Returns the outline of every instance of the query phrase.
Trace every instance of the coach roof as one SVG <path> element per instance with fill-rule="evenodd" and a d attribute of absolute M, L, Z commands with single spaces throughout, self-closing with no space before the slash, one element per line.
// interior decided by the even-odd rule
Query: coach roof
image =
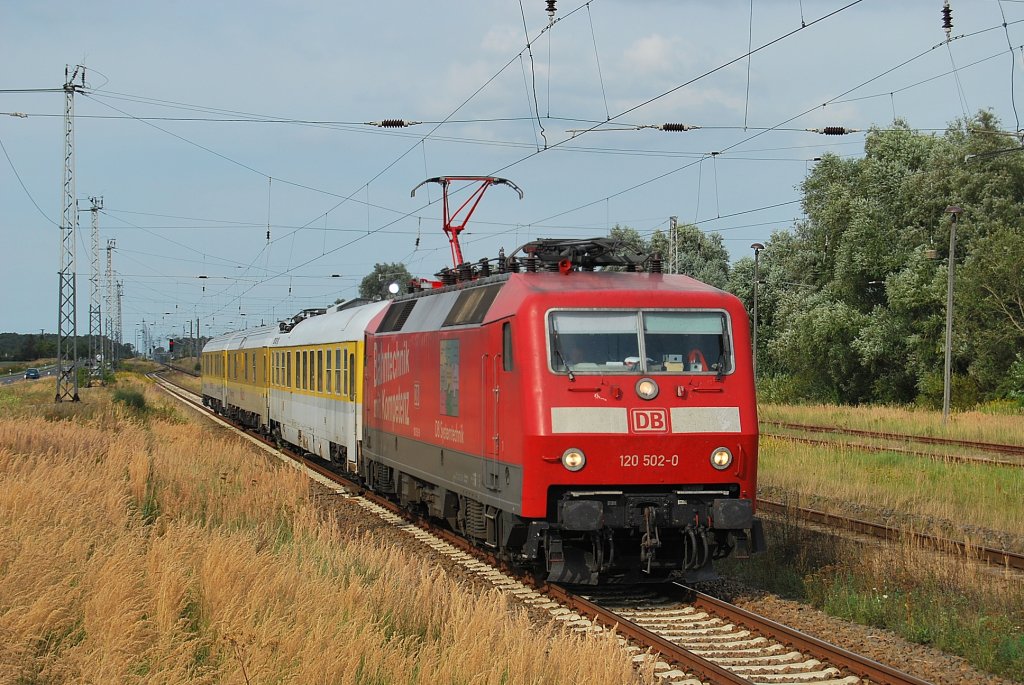
<path fill-rule="evenodd" d="M 370 303 L 365 305 L 347 308 L 331 308 L 326 313 L 308 318 L 300 322 L 288 333 L 279 333 L 273 337 L 277 340 L 270 345 L 275 347 L 315 345 L 343 341 L 362 340 L 367 326 L 374 316 L 390 304 L 389 300 Z"/>

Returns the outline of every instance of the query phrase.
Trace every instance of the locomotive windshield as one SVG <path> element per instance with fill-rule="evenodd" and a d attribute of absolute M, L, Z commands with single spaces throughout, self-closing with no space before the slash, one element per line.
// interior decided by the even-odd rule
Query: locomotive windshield
<path fill-rule="evenodd" d="M 732 348 L 727 316 L 722 311 L 654 311 L 588 310 L 584 311 L 557 311 L 549 313 L 549 356 L 551 369 L 557 373 L 592 374 L 646 374 L 655 373 L 692 374 L 721 374 L 730 372 L 733 367 Z"/>

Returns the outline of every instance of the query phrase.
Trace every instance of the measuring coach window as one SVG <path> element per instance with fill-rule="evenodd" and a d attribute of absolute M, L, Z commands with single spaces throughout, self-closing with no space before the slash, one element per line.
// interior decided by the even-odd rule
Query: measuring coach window
<path fill-rule="evenodd" d="M 715 374 L 732 372 L 733 366 L 732 347 L 727 315 L 720 311 L 608 311 L 558 311 L 549 313 L 549 356 L 551 369 L 558 373 L 606 374 L 639 374 L 662 373 L 689 374 Z"/>
<path fill-rule="evenodd" d="M 355 399 L 355 388 L 356 378 L 355 359 L 355 355 L 350 353 L 348 356 L 349 362 L 349 375 L 348 373 L 349 381 L 348 385 L 349 391 L 349 396 L 351 399 Z"/>
<path fill-rule="evenodd" d="M 342 362 L 341 359 L 341 348 L 335 348 L 334 380 L 335 390 L 336 394 L 342 394 L 343 390 L 341 383 L 342 378 L 341 373 Z"/>

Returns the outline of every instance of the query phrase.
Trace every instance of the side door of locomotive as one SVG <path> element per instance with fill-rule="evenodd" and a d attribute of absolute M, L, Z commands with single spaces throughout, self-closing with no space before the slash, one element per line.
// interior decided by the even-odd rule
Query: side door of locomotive
<path fill-rule="evenodd" d="M 487 489 L 496 492 L 501 491 L 503 480 L 501 475 L 504 471 L 499 460 L 501 444 L 500 433 L 500 406 L 502 399 L 502 380 L 505 357 L 503 349 L 508 342 L 505 338 L 509 329 L 508 321 L 495 323 L 482 327 L 482 339 L 484 350 L 481 361 L 481 429 L 482 455 L 484 459 L 484 483 Z"/>

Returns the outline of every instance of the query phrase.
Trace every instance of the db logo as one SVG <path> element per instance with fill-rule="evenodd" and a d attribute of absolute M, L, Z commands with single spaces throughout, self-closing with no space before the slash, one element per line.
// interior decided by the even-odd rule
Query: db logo
<path fill-rule="evenodd" d="M 667 413 L 665 409 L 631 409 L 630 414 L 631 432 L 668 432 L 668 424 Z"/>

